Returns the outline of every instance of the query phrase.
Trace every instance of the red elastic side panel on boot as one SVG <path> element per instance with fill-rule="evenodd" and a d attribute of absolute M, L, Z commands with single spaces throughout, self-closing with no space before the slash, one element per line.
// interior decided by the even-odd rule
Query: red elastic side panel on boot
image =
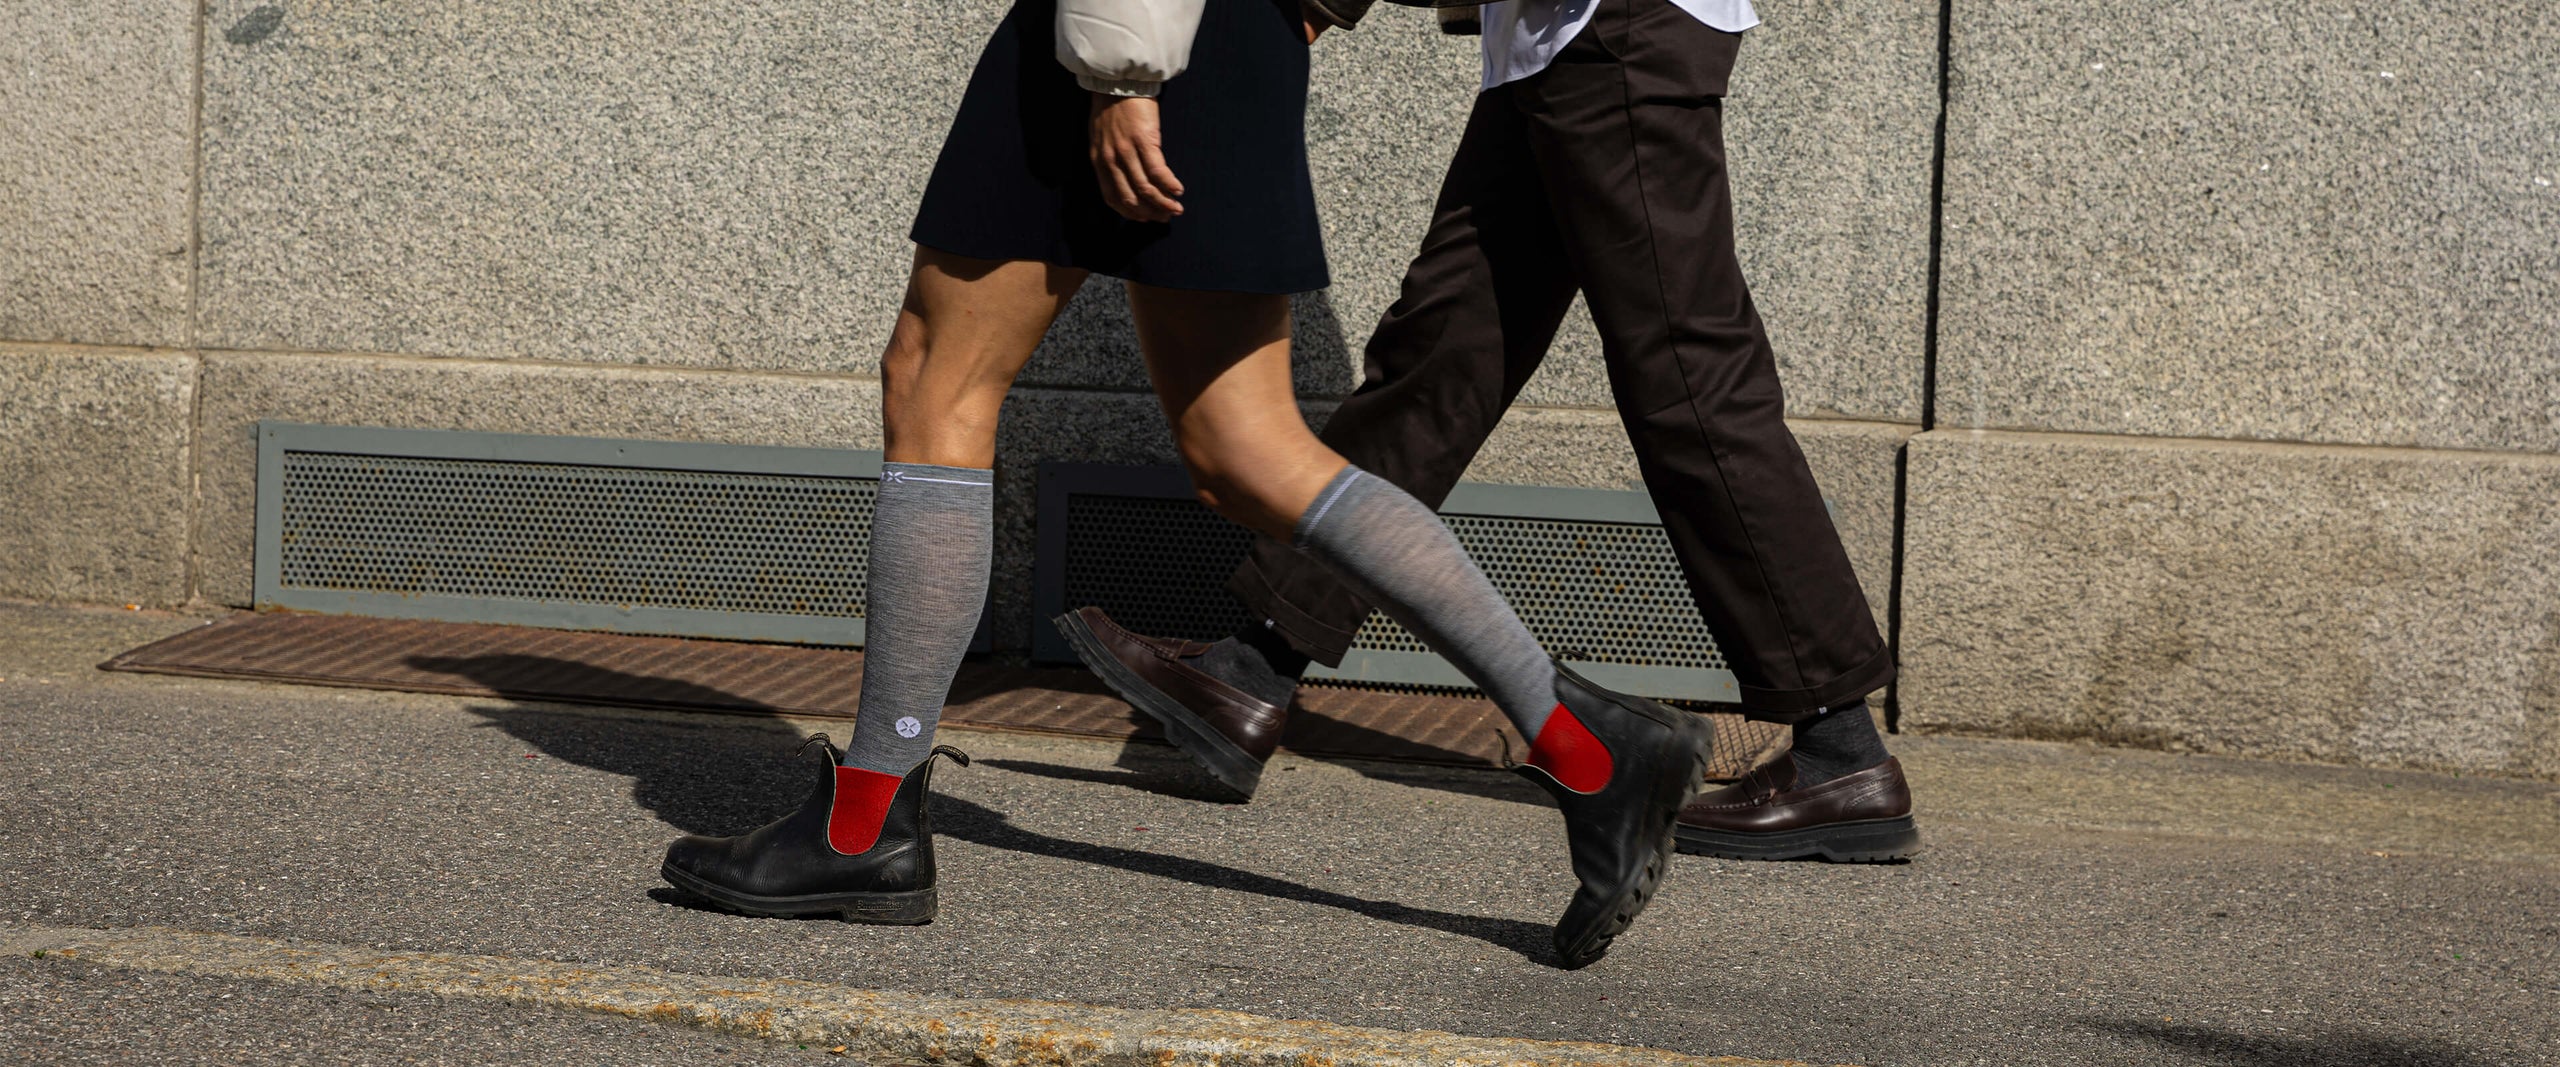
<path fill-rule="evenodd" d="M 891 801 L 902 780 L 899 776 L 839 765 L 835 770 L 835 792 L 828 825 L 829 844 L 837 852 L 847 855 L 859 855 L 866 852 L 876 843 Z"/>
<path fill-rule="evenodd" d="M 1609 784 L 1613 771 L 1613 759 L 1607 748 L 1560 702 L 1533 742 L 1529 762 L 1550 774 L 1568 789 L 1584 794 L 1595 793 Z"/>

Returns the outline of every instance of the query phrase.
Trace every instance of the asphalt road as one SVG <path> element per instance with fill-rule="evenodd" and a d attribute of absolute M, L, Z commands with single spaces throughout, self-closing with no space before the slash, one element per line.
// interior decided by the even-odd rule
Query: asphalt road
<path fill-rule="evenodd" d="M 1896 738 L 1918 793 L 1928 850 L 1910 865 L 1749 864 L 1682 857 L 1650 913 L 1600 965 L 1570 973 L 1546 965 L 1546 930 L 1571 888 L 1559 826 L 1531 786 L 1498 773 L 1283 759 L 1248 807 L 1201 801 L 1169 749 L 952 731 L 979 763 L 938 777 L 944 918 L 920 930 L 740 918 L 687 907 L 655 878 L 662 847 L 677 833 L 743 830 L 796 803 L 810 773 L 790 752 L 811 724 L 106 674 L 88 665 L 187 620 L 0 606 L 0 921 L 98 927 L 149 925 L 391 948 L 653 966 L 692 973 L 801 978 L 966 997 L 1026 997 L 1134 1007 L 1213 1007 L 1358 1025 L 1638 1044 L 1691 1052 L 1868 1064 L 2476 1065 L 2560 1062 L 2560 785 L 1975 740 Z M 129 1062 L 180 1029 L 258 1063 L 256 1037 L 370 1050 L 349 1062 L 534 1058 L 597 1062 L 805 1062 L 805 1052 L 627 1022 L 431 1000 L 380 1012 L 358 998 L 223 980 L 90 974 L 57 959 L 0 966 L 0 1061 Z M 291 1048 L 262 1062 L 311 1062 Z"/>

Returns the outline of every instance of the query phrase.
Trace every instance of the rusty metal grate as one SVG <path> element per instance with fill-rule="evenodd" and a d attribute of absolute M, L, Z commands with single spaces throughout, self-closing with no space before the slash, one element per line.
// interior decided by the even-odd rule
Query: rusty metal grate
<path fill-rule="evenodd" d="M 341 616 L 242 614 L 120 654 L 101 666 L 112 670 L 741 714 L 850 717 L 856 710 L 862 655 L 847 650 L 538 629 L 529 627 Z M 1515 754 L 1526 749 L 1490 702 L 1454 695 L 1311 686 L 1303 690 L 1282 744 L 1302 754 L 1484 766 L 1498 762 L 1506 735 Z M 1017 730 L 1106 738 L 1154 739 L 1154 726 L 1081 670 L 971 665 L 963 670 L 945 714 L 954 727 Z M 1710 715 L 1718 740 L 1715 777 L 1735 777 L 1772 754 L 1778 734 L 1730 715 Z"/>

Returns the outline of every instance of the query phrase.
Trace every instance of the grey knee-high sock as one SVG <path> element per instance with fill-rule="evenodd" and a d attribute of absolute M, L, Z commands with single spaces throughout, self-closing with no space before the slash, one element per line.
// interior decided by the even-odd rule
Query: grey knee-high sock
<path fill-rule="evenodd" d="M 1294 540 L 1467 675 L 1505 712 L 1526 739 L 1535 740 L 1557 703 L 1553 662 L 1433 511 L 1394 485 L 1348 466 L 1328 484 L 1297 522 Z"/>
<path fill-rule="evenodd" d="M 890 462 L 884 465 L 872 526 L 867 584 L 866 643 L 858 715 L 853 735 L 842 756 L 843 765 L 902 777 L 930 754 L 942 707 L 975 630 L 987 595 L 992 547 L 992 470 Z"/>

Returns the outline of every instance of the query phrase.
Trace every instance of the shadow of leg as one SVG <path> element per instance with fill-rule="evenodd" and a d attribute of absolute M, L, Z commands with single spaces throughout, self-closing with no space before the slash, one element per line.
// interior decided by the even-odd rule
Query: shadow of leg
<path fill-rule="evenodd" d="M 1060 838 L 1013 826 L 1005 814 L 950 796 L 936 796 L 934 816 L 937 831 L 952 838 L 1002 850 L 1104 866 L 1213 888 L 1234 890 L 1340 909 L 1370 918 L 1474 938 L 1543 962 L 1550 961 L 1550 927 L 1510 919 L 1465 915 L 1357 897 L 1215 863 Z"/>

